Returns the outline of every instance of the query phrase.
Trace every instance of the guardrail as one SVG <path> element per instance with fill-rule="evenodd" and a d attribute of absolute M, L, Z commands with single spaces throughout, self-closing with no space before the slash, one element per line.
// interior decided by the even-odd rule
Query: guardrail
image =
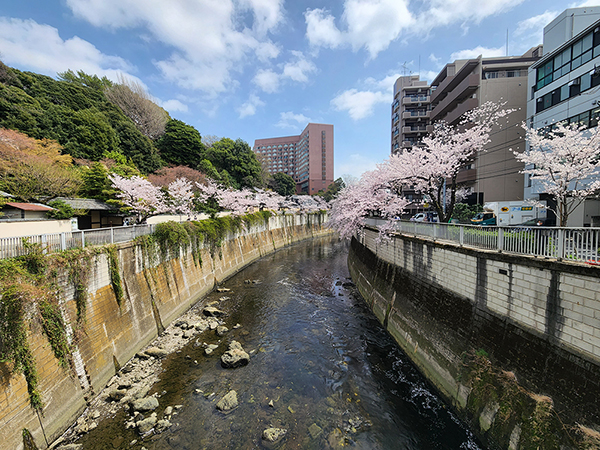
<path fill-rule="evenodd" d="M 585 262 L 591 264 L 600 264 L 600 228 L 570 228 L 548 227 L 485 227 L 457 224 L 413 222 L 407 221 L 395 221 L 393 231 L 401 233 L 427 237 L 437 240 L 451 241 L 463 246 L 467 246 L 509 253 Z M 368 218 L 367 225 L 377 227 L 386 221 L 378 218 Z"/>
<path fill-rule="evenodd" d="M 75 248 L 81 248 L 91 245 L 102 245 L 129 241 L 144 235 L 151 234 L 154 230 L 154 224 L 148 224 L 146 225 L 138 225 L 95 229 L 67 232 L 14 237 L 0 238 L 0 259 L 15 257 L 24 255 L 28 253 L 27 244 L 40 244 L 46 253 L 62 251 Z"/>

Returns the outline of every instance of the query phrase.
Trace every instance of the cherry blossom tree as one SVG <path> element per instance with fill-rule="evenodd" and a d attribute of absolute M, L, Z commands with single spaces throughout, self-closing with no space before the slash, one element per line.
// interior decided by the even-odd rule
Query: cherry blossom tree
<path fill-rule="evenodd" d="M 402 211 L 408 203 L 407 199 L 401 195 L 403 178 L 394 173 L 390 164 L 386 162 L 377 166 L 376 170 L 364 173 L 360 180 L 356 184 L 350 185 L 341 190 L 331 209 L 328 222 L 329 226 L 337 230 L 342 238 L 349 238 L 364 228 L 368 216 L 376 214 L 383 218 L 388 219 L 387 226 L 380 228 L 381 235 L 385 235 L 393 225 L 393 219 L 401 215 Z"/>
<path fill-rule="evenodd" d="M 490 140 L 490 134 L 493 128 L 501 125 L 502 120 L 513 111 L 502 109 L 503 104 L 488 102 L 464 115 L 458 125 L 454 126 L 441 122 L 435 125 L 433 133 L 423 139 L 421 144 L 403 152 L 392 156 L 373 171 L 365 173 L 357 184 L 349 186 L 343 189 L 332 207 L 329 224 L 339 231 L 341 236 L 349 237 L 364 227 L 366 217 L 374 213 L 388 219 L 387 225 L 379 230 L 384 233 L 394 225 L 391 219 L 399 217 L 409 201 L 403 196 L 403 190 L 408 187 L 422 194 L 435 208 L 441 221 L 447 222 L 452 215 L 454 205 L 464 191 L 457 181 L 458 174 L 465 165 L 472 162 Z"/>
<path fill-rule="evenodd" d="M 566 226 L 569 215 L 588 197 L 595 194 L 600 188 L 600 182 L 597 178 L 600 172 L 600 126 L 589 129 L 575 123 L 569 124 L 560 122 L 553 125 L 550 129 L 538 130 L 530 128 L 524 125 L 528 147 L 524 153 L 514 152 L 516 158 L 525 164 L 525 169 L 521 172 L 527 174 L 543 186 L 544 192 L 553 195 L 556 201 L 556 207 L 554 211 L 559 219 L 560 226 Z"/>
<path fill-rule="evenodd" d="M 169 206 L 172 212 L 190 216 L 193 211 L 193 198 L 194 200 L 193 186 L 191 182 L 185 178 L 179 178 L 169 184 L 168 188 L 169 200 Z"/>
<path fill-rule="evenodd" d="M 451 218 L 455 204 L 465 192 L 462 186 L 457 182 L 458 174 L 465 166 L 474 161 L 478 154 L 485 150 L 485 145 L 490 142 L 490 134 L 495 127 L 502 127 L 505 117 L 515 110 L 502 108 L 504 104 L 488 102 L 466 113 L 457 125 L 450 125 L 442 121 L 435 124 L 433 133 L 422 139 L 422 146 L 416 146 L 409 150 L 391 157 L 389 163 L 393 167 L 393 171 L 425 196 L 434 208 L 442 222 L 446 222 Z"/>
<path fill-rule="evenodd" d="M 112 173 L 109 178 L 114 188 L 118 190 L 116 195 L 121 201 L 125 205 L 130 208 L 136 215 L 136 223 L 145 223 L 149 217 L 170 211 L 165 192 L 159 187 L 155 186 L 146 179 L 139 176 L 134 176 L 128 179 Z"/>

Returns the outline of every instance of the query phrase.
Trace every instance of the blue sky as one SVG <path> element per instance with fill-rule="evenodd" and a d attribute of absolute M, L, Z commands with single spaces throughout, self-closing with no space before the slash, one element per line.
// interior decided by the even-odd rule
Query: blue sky
<path fill-rule="evenodd" d="M 599 4 L 598 0 L 577 3 L 549 0 L 274 0 L 0 0 L 0 59 L 9 66 L 55 77 L 58 72 L 73 69 L 117 80 L 119 73 L 143 84 L 171 116 L 196 127 L 202 135 L 245 139 L 252 147 L 255 139 L 299 134 L 309 121 L 335 125 L 335 178 L 347 174 L 358 176 L 388 158 L 390 146 L 390 111 L 393 83 L 399 75 L 412 73 L 430 81 L 445 64 L 459 58 L 505 55 L 507 30 L 510 55 L 517 55 L 542 42 L 542 28 L 565 8 Z"/>

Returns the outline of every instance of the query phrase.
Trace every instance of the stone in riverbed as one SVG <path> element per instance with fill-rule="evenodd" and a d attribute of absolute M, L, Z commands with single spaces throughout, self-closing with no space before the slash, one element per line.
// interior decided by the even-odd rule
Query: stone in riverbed
<path fill-rule="evenodd" d="M 267 441 L 270 442 L 274 442 L 278 440 L 282 437 L 287 433 L 287 429 L 275 428 L 269 428 L 264 430 L 262 435 L 262 439 Z"/>
<path fill-rule="evenodd" d="M 221 325 L 216 328 L 216 334 L 220 337 L 224 336 L 229 330 L 226 326 L 223 326 Z"/>
<path fill-rule="evenodd" d="M 222 355 L 221 360 L 222 367 L 227 368 L 235 368 L 244 366 L 249 363 L 249 355 L 243 349 L 241 345 L 236 341 L 232 341 L 230 345 L 228 350 Z"/>
<path fill-rule="evenodd" d="M 135 400 L 132 404 L 133 411 L 150 411 L 155 409 L 160 405 L 156 397 L 151 396 Z"/>
<path fill-rule="evenodd" d="M 157 416 L 154 412 L 151 416 L 145 419 L 138 422 L 136 422 L 136 425 L 140 434 L 144 434 L 148 432 L 156 425 L 157 421 Z"/>
<path fill-rule="evenodd" d="M 225 395 L 216 405 L 216 408 L 223 412 L 228 411 L 238 406 L 237 392 L 234 389 Z"/>
<path fill-rule="evenodd" d="M 147 349 L 146 349 L 144 353 L 150 356 L 152 356 L 156 358 L 160 358 L 164 357 L 168 355 L 168 353 L 166 350 L 156 347 L 151 347 Z"/>
<path fill-rule="evenodd" d="M 220 317 L 224 315 L 225 313 L 217 308 L 212 306 L 208 306 L 203 309 L 203 313 L 205 316 L 212 317 Z"/>

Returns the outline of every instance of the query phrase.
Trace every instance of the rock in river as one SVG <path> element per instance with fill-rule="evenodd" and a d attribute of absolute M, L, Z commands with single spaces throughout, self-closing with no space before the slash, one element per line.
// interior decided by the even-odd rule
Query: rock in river
<path fill-rule="evenodd" d="M 275 428 L 268 428 L 263 431 L 263 435 L 262 436 L 263 440 L 265 440 L 269 442 L 274 442 L 281 438 L 282 437 L 287 433 L 287 429 Z"/>
<path fill-rule="evenodd" d="M 228 411 L 238 406 L 237 392 L 234 389 L 225 395 L 216 405 L 216 408 L 222 411 Z"/>
<path fill-rule="evenodd" d="M 217 308 L 212 306 L 208 306 L 203 309 L 203 313 L 205 316 L 212 317 L 220 317 L 224 315 L 225 313 Z"/>
<path fill-rule="evenodd" d="M 160 405 L 156 397 L 151 396 L 135 400 L 132 405 L 134 411 L 150 411 L 155 409 Z"/>
<path fill-rule="evenodd" d="M 224 353 L 221 358 L 221 363 L 224 368 L 235 368 L 247 365 L 249 361 L 249 355 L 243 349 L 241 345 L 236 341 L 232 341 L 227 352 Z"/>

